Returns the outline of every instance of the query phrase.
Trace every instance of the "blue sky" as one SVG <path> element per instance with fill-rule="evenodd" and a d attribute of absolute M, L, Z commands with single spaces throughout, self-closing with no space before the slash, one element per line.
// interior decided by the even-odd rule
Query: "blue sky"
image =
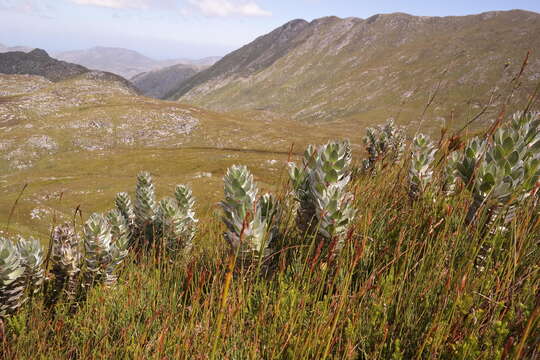
<path fill-rule="evenodd" d="M 225 54 L 245 44 L 290 20 L 300 18 L 308 20 L 331 15 L 346 17 L 352 16 L 366 18 L 377 13 L 406 12 L 414 15 L 437 16 L 471 14 L 494 10 L 522 9 L 540 12 L 540 0 L 516 0 L 512 1 L 484 0 L 422 1 L 418 0 L 398 1 L 379 0 L 375 1 L 359 0 L 0 0 L 0 43 L 7 45 L 25 45 L 44 48 L 52 52 L 85 48 L 99 45 L 130 48 L 156 58 L 200 57 Z"/>

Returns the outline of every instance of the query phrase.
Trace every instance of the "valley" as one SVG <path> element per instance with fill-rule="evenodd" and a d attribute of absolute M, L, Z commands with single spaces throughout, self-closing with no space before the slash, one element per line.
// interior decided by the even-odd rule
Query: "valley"
<path fill-rule="evenodd" d="M 0 359 L 349 359 L 404 359 L 519 360 L 540 358 L 539 336 L 540 305 L 540 15 L 538 6 L 522 10 L 491 11 L 493 3 L 386 4 L 395 10 L 420 8 L 424 14 L 461 14 L 484 9 L 481 14 L 454 16 L 417 16 L 399 12 L 371 15 L 371 7 L 386 11 L 384 2 L 219 0 L 159 1 L 92 0 L 0 2 L 0 23 L 11 31 L 1 32 L 0 61 Z"/>
<path fill-rule="evenodd" d="M 0 75 L 0 132 L 0 148 L 2 152 L 0 158 L 0 228 L 4 228 L 12 208 L 24 184 L 29 184 L 15 209 L 10 225 L 12 231 L 44 237 L 49 231 L 53 217 L 58 221 L 68 220 L 79 205 L 84 214 L 105 210 L 111 206 L 110 200 L 118 192 L 132 190 L 136 176 L 141 170 L 151 171 L 162 191 L 170 191 L 177 183 L 184 182 L 192 186 L 201 206 L 212 208 L 220 198 L 222 178 L 227 167 L 240 162 L 248 165 L 267 188 L 275 187 L 274 179 L 285 176 L 284 169 L 292 145 L 294 158 L 311 141 L 323 142 L 347 134 L 352 128 L 346 123 L 316 126 L 281 118 L 251 119 L 245 114 L 222 114 L 175 102 L 158 100 L 140 96 L 135 90 L 116 78 L 90 72 L 55 84 L 40 76 L 18 75 Z M 356 136 L 355 151 L 361 151 L 362 128 L 353 127 Z"/>
<path fill-rule="evenodd" d="M 422 33 L 424 27 L 442 28 L 471 23 L 470 32 L 476 24 L 471 18 L 443 19 L 420 18 L 402 14 L 391 14 L 365 20 L 326 18 L 311 22 L 293 21 L 224 58 L 202 73 L 185 64 L 139 74 L 132 80 L 137 87 L 143 84 L 157 97 L 162 97 L 180 81 L 185 85 L 167 101 L 145 97 L 128 81 L 119 76 L 57 61 L 36 50 L 28 54 L 30 73 L 40 73 L 42 68 L 53 82 L 39 75 L 0 75 L 0 220 L 0 229 L 5 225 L 21 189 L 28 184 L 12 214 L 10 228 L 25 234 L 46 235 L 52 223 L 68 219 L 79 206 L 86 214 L 107 209 L 116 192 L 131 190 L 136 174 L 143 170 L 152 172 L 160 188 L 169 191 L 177 183 L 184 182 L 192 186 L 201 206 L 211 209 L 219 199 L 224 170 L 236 162 L 248 165 L 266 188 L 276 186 L 275 179 L 286 179 L 285 164 L 290 157 L 295 158 L 308 143 L 320 144 L 335 138 L 349 138 L 358 157 L 364 156 L 362 139 L 366 128 L 392 118 L 412 136 L 420 129 L 438 138 L 443 127 L 452 132 L 474 119 L 466 131 L 471 133 L 492 123 L 506 101 L 508 113 L 526 106 L 527 98 L 540 76 L 540 60 L 531 53 L 518 85 L 511 79 L 520 72 L 526 47 L 505 46 L 506 52 L 483 59 L 480 55 L 484 50 L 472 47 L 479 34 L 458 45 L 422 50 L 430 41 Z M 510 26 L 515 19 L 529 21 L 540 30 L 540 16 L 521 11 L 476 15 L 487 31 L 496 23 Z M 539 38 L 520 41 L 540 50 Z M 36 66 L 41 61 L 59 68 Z M 404 27 L 409 29 L 407 37 L 400 36 Z M 387 52 L 400 43 L 398 52 Z M 71 65 L 70 75 L 60 78 Z M 177 75 L 179 71 L 192 71 L 184 75 Z M 437 44 L 447 44 L 439 38 Z"/>

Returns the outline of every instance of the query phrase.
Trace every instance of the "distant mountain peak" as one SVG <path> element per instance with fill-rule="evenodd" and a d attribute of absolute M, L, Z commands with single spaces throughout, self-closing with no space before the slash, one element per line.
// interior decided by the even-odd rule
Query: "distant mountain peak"
<path fill-rule="evenodd" d="M 126 78 L 131 78 L 139 74 L 180 63 L 190 62 L 182 59 L 161 61 L 150 58 L 134 50 L 116 47 L 96 46 L 88 49 L 68 51 L 63 52 L 53 55 L 58 59 L 82 65 L 90 69 L 100 70 L 117 74 Z M 208 60 L 202 65 L 207 65 L 207 62 L 214 63 L 215 61 Z"/>
<path fill-rule="evenodd" d="M 28 55 L 35 57 L 50 58 L 49 54 L 44 50 L 42 49 L 36 48 L 28 53 Z"/>

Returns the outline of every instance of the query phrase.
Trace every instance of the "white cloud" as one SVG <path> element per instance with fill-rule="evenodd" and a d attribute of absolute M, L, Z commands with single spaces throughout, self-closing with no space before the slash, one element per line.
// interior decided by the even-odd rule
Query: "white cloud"
<path fill-rule="evenodd" d="M 76 4 L 110 8 L 119 9 L 124 9 L 128 8 L 135 9 L 142 9 L 170 7 L 173 1 L 169 0 L 67 0 Z"/>
<path fill-rule="evenodd" d="M 52 18 L 50 12 L 55 8 L 46 0 L 0 0 L 0 10 L 2 10 L 36 16 L 48 18 Z"/>
<path fill-rule="evenodd" d="M 191 4 L 205 15 L 223 17 L 236 15 L 247 16 L 271 16 L 272 13 L 263 9 L 254 1 L 249 1 L 241 0 L 237 1 L 233 0 L 189 0 L 190 5 Z"/>

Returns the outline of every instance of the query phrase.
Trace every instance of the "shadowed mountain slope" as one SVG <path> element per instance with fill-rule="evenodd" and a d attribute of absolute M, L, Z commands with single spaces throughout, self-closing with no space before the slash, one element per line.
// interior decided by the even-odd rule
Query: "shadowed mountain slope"
<path fill-rule="evenodd" d="M 0 73 L 9 74 L 18 74 L 37 75 L 42 76 L 52 81 L 60 81 L 68 78 L 74 76 L 89 72 L 88 69 L 82 66 L 61 61 L 52 58 L 43 50 L 39 49 L 35 49 L 27 53 L 21 51 L 0 53 Z"/>
<path fill-rule="evenodd" d="M 131 82 L 145 95 L 156 98 L 162 98 L 171 91 L 179 87 L 185 81 L 194 75 L 199 71 L 198 67 L 191 65 L 177 64 L 172 66 L 167 67 L 139 74 L 131 78 Z"/>

